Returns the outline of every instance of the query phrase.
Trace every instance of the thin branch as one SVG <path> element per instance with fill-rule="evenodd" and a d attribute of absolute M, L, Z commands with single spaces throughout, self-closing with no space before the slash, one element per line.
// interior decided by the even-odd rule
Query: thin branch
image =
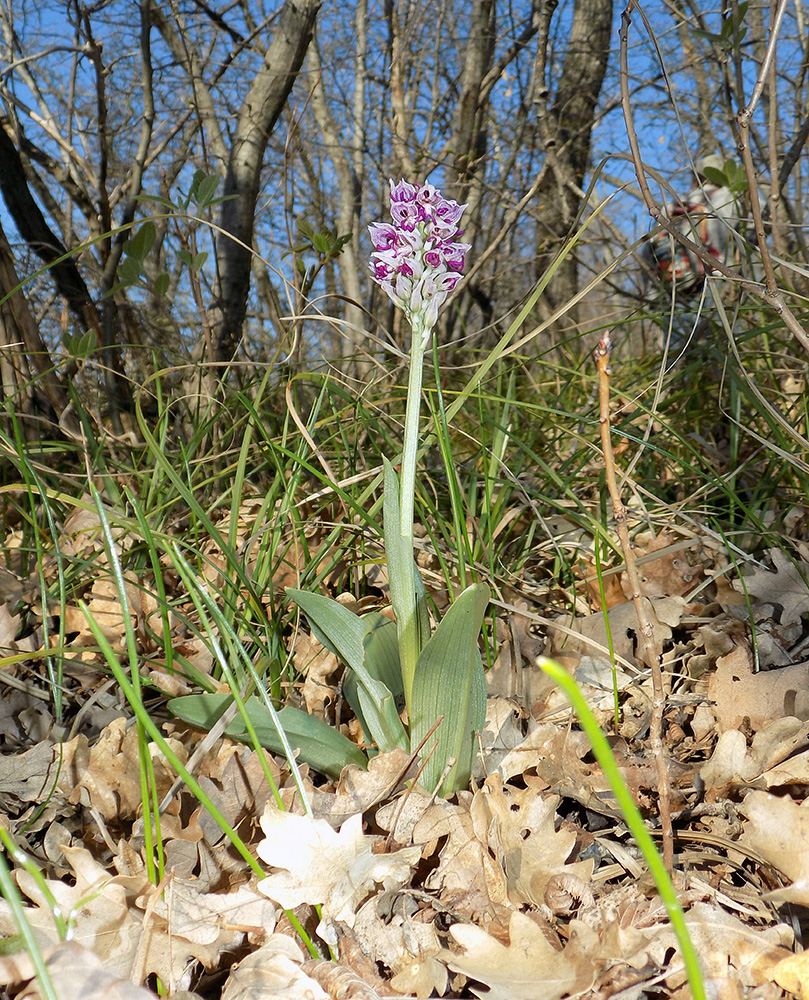
<path fill-rule="evenodd" d="M 602 337 L 594 353 L 598 369 L 600 433 L 607 487 L 610 494 L 616 527 L 626 564 L 626 571 L 640 628 L 644 652 L 644 659 L 651 672 L 653 692 L 650 728 L 650 745 L 655 759 L 658 781 L 658 804 L 663 840 L 663 852 L 666 868 L 670 873 L 673 867 L 673 833 L 671 817 L 670 785 L 662 738 L 663 715 L 665 708 L 665 692 L 662 673 L 662 652 L 659 646 L 654 625 L 641 592 L 640 578 L 634 551 L 628 530 L 626 510 L 621 499 L 616 476 L 614 454 L 611 439 L 610 410 L 610 361 L 612 346 L 611 336 L 608 330 Z"/>

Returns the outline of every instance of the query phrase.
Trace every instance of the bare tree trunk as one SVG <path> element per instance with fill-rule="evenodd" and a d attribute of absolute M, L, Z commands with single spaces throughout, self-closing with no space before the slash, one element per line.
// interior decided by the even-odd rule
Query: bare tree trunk
<path fill-rule="evenodd" d="M 90 293 L 73 258 L 56 261 L 68 252 L 59 237 L 52 231 L 29 189 L 21 154 L 8 132 L 11 127 L 8 119 L 0 120 L 0 161 L 3 165 L 0 175 L 0 189 L 7 208 L 21 236 L 37 256 L 50 267 L 49 272 L 59 293 L 66 301 L 71 311 L 85 328 L 93 330 L 101 344 L 101 322 Z"/>
<path fill-rule="evenodd" d="M 28 391 L 25 387 L 29 364 L 36 375 L 34 391 L 38 391 L 52 408 L 57 420 L 61 422 L 68 409 L 69 400 L 63 384 L 54 370 L 54 366 L 46 346 L 42 340 L 35 320 L 23 291 L 17 287 L 20 283 L 11 248 L 0 223 L 0 300 L 4 300 L 0 306 L 0 347 L 3 353 L 3 367 L 2 371 L 4 392 Z M 71 431 L 76 429 L 73 419 L 67 419 L 62 423 Z M 16 353 L 20 358 L 20 365 L 14 365 L 12 360 Z"/>
<path fill-rule="evenodd" d="M 364 175 L 365 107 L 364 101 L 367 37 L 367 0 L 357 2 L 355 18 L 356 39 L 354 95 L 351 132 L 347 144 L 343 136 L 346 127 L 337 122 L 327 103 L 319 45 L 316 38 L 309 51 L 308 64 L 314 78 L 311 96 L 311 106 L 324 141 L 330 150 L 337 180 L 339 195 L 339 205 L 336 222 L 336 236 L 352 233 L 352 238 L 345 246 L 338 260 L 342 289 L 347 299 L 344 309 L 344 335 L 351 345 L 353 358 L 352 373 L 360 378 L 368 368 L 357 357 L 364 344 L 365 313 L 361 305 L 363 296 L 359 262 L 362 187 Z"/>
<path fill-rule="evenodd" d="M 541 276 L 554 261 L 558 251 L 571 230 L 582 202 L 582 185 L 588 168 L 595 111 L 608 63 L 613 10 L 612 0 L 576 0 L 567 51 L 553 105 L 547 106 L 550 87 L 546 71 L 537 80 L 536 100 L 540 128 L 549 167 L 537 192 L 539 248 L 537 277 Z M 569 254 L 558 268 L 547 288 L 542 307 L 547 316 L 572 298 L 578 290 L 577 261 Z M 577 323 L 577 310 L 573 306 L 566 316 L 565 327 Z M 545 5 L 552 14 L 557 0 L 546 0 Z"/>
<path fill-rule="evenodd" d="M 234 137 L 228 158 L 220 223 L 222 230 L 233 237 L 221 236 L 217 247 L 219 278 L 218 294 L 212 310 L 213 348 L 215 360 L 228 361 L 235 352 L 242 333 L 251 278 L 251 258 L 255 211 L 258 198 L 263 160 L 270 134 L 284 108 L 312 37 L 321 0 L 285 0 L 262 66 L 252 83 L 239 111 Z"/>

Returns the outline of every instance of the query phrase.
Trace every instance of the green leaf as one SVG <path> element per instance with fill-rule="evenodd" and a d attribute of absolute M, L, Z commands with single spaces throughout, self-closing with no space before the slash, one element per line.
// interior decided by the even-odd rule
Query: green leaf
<path fill-rule="evenodd" d="M 136 258 L 132 257 L 125 257 L 120 263 L 118 267 L 118 276 L 122 285 L 131 285 L 137 283 L 140 278 L 142 262 Z"/>
<path fill-rule="evenodd" d="M 141 201 L 159 204 L 165 207 L 173 212 L 180 211 L 180 207 L 167 198 L 157 195 L 144 194 L 140 195 L 135 195 L 134 198 L 137 201 Z"/>
<path fill-rule="evenodd" d="M 199 271 L 206 261 L 209 255 L 207 251 L 201 251 L 194 256 L 191 262 L 191 269 L 195 272 Z"/>
<path fill-rule="evenodd" d="M 357 695 L 361 715 L 367 724 L 369 734 L 383 752 L 399 747 L 406 748 L 408 744 L 407 736 L 398 714 L 392 693 L 366 665 L 365 637 L 374 627 L 374 621 L 359 617 L 337 602 L 318 594 L 287 588 L 287 596 L 302 609 L 318 639 L 347 665 L 355 673 L 358 682 Z"/>
<path fill-rule="evenodd" d="M 208 206 L 213 200 L 220 178 L 216 175 L 209 175 L 200 170 L 197 170 L 192 181 L 190 192 L 191 197 L 197 204 L 201 208 Z"/>
<path fill-rule="evenodd" d="M 468 785 L 475 753 L 475 734 L 482 729 L 485 719 L 486 688 L 483 667 L 477 643 L 490 594 L 486 584 L 477 583 L 462 592 L 450 608 L 420 655 L 416 668 L 411 705 L 411 749 L 416 748 L 440 716 L 445 718 L 435 733 L 439 744 L 426 765 L 420 781 L 430 792 L 439 782 L 450 757 L 457 761 L 439 789 L 445 795 Z M 433 742 L 431 738 L 423 750 L 425 757 L 429 752 Z"/>
<path fill-rule="evenodd" d="M 92 330 L 88 330 L 81 334 L 73 335 L 66 334 L 63 339 L 66 347 L 72 356 L 79 359 L 85 359 L 93 352 L 97 349 L 98 343 L 96 332 Z"/>
<path fill-rule="evenodd" d="M 187 250 L 183 249 L 179 249 L 177 252 L 178 259 L 183 263 L 190 267 L 192 266 L 193 262 L 193 257 L 191 253 Z"/>
<path fill-rule="evenodd" d="M 165 296 L 169 288 L 170 282 L 170 275 L 166 272 L 161 272 L 155 279 L 153 286 L 154 293 L 157 297 L 162 298 Z"/>
<path fill-rule="evenodd" d="M 402 679 L 399 658 L 396 626 L 394 622 L 376 611 L 363 617 L 363 621 L 369 624 L 369 629 L 363 640 L 365 667 L 372 676 L 383 683 L 393 697 L 397 710 L 401 710 L 404 704 Z M 343 692 L 361 724 L 366 741 L 371 742 L 373 738 L 371 728 L 364 715 L 362 707 L 363 703 L 358 676 L 354 671 L 348 670 L 343 681 Z"/>
<path fill-rule="evenodd" d="M 124 250 L 127 255 L 142 264 L 149 252 L 155 244 L 156 238 L 156 228 L 154 224 L 151 220 L 146 220 L 131 237 L 125 246 Z"/>
<path fill-rule="evenodd" d="M 341 733 L 323 721 L 293 707 L 287 706 L 276 713 L 292 747 L 299 750 L 301 759 L 317 771 L 332 778 L 339 778 L 342 768 L 351 763 L 367 769 L 367 759 L 360 749 Z M 210 730 L 233 700 L 229 694 L 200 694 L 174 698 L 168 702 L 169 709 L 178 718 L 204 730 Z M 254 696 L 245 701 L 246 710 L 262 746 L 275 753 L 283 754 L 283 746 L 266 706 Z M 225 730 L 225 734 L 237 740 L 249 742 L 244 719 L 238 715 Z"/>

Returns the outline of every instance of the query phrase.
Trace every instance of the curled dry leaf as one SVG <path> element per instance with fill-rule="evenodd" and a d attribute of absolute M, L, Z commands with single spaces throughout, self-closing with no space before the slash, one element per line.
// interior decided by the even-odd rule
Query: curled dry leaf
<path fill-rule="evenodd" d="M 270 865 L 282 870 L 261 881 L 258 889 L 287 910 L 305 903 L 322 905 L 322 919 L 317 931 L 325 941 L 333 946 L 337 944 L 336 920 L 352 926 L 360 904 L 380 887 L 390 890 L 399 888 L 411 877 L 411 868 L 420 860 L 420 847 L 405 848 L 392 854 L 373 854 L 373 847 L 383 838 L 363 835 L 361 814 L 349 817 L 336 832 L 325 820 L 283 812 L 270 802 L 265 809 L 260 822 L 266 838 L 258 845 L 259 856 Z"/>
<path fill-rule="evenodd" d="M 545 897 L 551 879 L 558 875 L 574 876 L 583 885 L 589 884 L 594 864 L 593 859 L 569 864 L 568 860 L 576 842 L 576 834 L 573 829 L 556 829 L 556 809 L 561 800 L 558 796 L 541 797 L 531 789 L 522 790 L 504 786 L 497 775 L 492 775 L 473 799 L 471 810 L 478 837 L 487 844 L 504 869 L 508 883 L 509 898 L 514 905 L 528 904 L 539 905 L 548 902 Z"/>
<path fill-rule="evenodd" d="M 290 937 L 275 933 L 263 946 L 243 959 L 231 972 L 222 995 L 222 1000 L 305 1000 L 329 1000 L 329 994 L 301 968 L 304 958 L 300 948 Z"/>
<path fill-rule="evenodd" d="M 790 880 L 792 884 L 768 896 L 780 902 L 792 902 L 809 907 L 809 806 L 800 806 L 791 799 L 779 797 L 763 791 L 753 791 L 746 795 L 740 810 L 747 818 L 740 841 L 742 845 L 750 847 Z"/>

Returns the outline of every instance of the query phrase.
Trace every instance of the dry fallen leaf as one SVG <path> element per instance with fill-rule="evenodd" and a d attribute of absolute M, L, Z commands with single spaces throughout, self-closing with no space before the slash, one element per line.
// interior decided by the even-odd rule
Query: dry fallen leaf
<path fill-rule="evenodd" d="M 471 809 L 477 835 L 501 863 L 507 877 L 510 901 L 515 905 L 530 903 L 537 906 L 552 902 L 546 898 L 552 878 L 564 875 L 577 881 L 592 896 L 589 886 L 594 864 L 592 859 L 581 862 L 567 863 L 576 842 L 576 833 L 572 828 L 556 830 L 556 809 L 561 800 L 558 796 L 542 797 L 531 789 L 516 789 L 502 783 L 498 775 L 491 775 L 481 790 L 475 794 Z"/>
<path fill-rule="evenodd" d="M 275 933 L 263 946 L 243 959 L 231 972 L 220 1000 L 302 1000 L 329 1000 L 329 996 L 316 981 L 303 972 L 301 968 L 304 958 L 300 948 L 290 937 Z"/>
<path fill-rule="evenodd" d="M 688 911 L 685 916 L 690 936 L 700 960 L 701 969 L 706 981 L 708 995 L 721 996 L 716 991 L 722 984 L 748 988 L 757 987 L 767 982 L 773 965 L 788 954 L 786 949 L 793 943 L 793 933 L 787 925 L 780 924 L 762 929 L 742 922 L 737 916 L 726 912 L 714 904 L 696 903 Z M 662 966 L 666 951 L 676 946 L 674 934 L 669 925 L 658 937 L 650 949 Z M 683 964 L 678 952 L 676 961 L 670 964 L 669 975 L 673 985 L 685 979 Z"/>
<path fill-rule="evenodd" d="M 779 797 L 763 791 L 753 791 L 746 795 L 739 811 L 748 818 L 739 842 L 750 847 L 791 880 L 791 885 L 770 894 L 770 898 L 809 906 L 809 806 L 800 806 L 791 799 Z"/>
<path fill-rule="evenodd" d="M 539 925 L 526 914 L 516 911 L 512 915 L 509 927 L 509 945 L 504 945 L 478 926 L 467 924 L 455 924 L 450 929 L 450 934 L 465 951 L 461 954 L 445 951 L 441 956 L 451 968 L 489 987 L 486 992 L 472 986 L 472 992 L 483 1000 L 554 1000 L 590 989 L 595 979 L 595 965 L 585 956 L 586 946 L 595 935 L 580 924 L 576 927 L 587 943 L 572 938 L 563 952 L 552 945 Z"/>
<path fill-rule="evenodd" d="M 797 664 L 754 674 L 753 655 L 746 645 L 739 645 L 728 654 L 717 659 L 715 672 L 708 679 L 708 697 L 715 705 L 715 714 L 720 731 L 741 727 L 746 718 L 753 731 L 759 730 L 769 722 L 789 716 L 809 720 L 809 664 Z"/>
<path fill-rule="evenodd" d="M 322 919 L 317 931 L 323 939 L 333 946 L 338 942 L 333 921 L 341 921 L 352 927 L 359 905 L 380 887 L 388 890 L 398 888 L 411 877 L 411 869 L 419 860 L 422 850 L 418 847 L 405 848 L 392 854 L 373 854 L 373 847 L 383 838 L 362 834 L 362 814 L 349 817 L 336 832 L 326 821 L 281 811 L 271 802 L 265 809 L 260 822 L 266 838 L 258 845 L 259 856 L 273 867 L 286 870 L 272 874 L 258 884 L 258 889 L 287 910 L 305 903 L 322 905 Z"/>
<path fill-rule="evenodd" d="M 792 717 L 777 719 L 755 734 L 749 749 L 745 735 L 737 729 L 730 729 L 721 734 L 710 759 L 699 771 L 705 786 L 707 800 L 711 801 L 726 796 L 731 788 L 749 783 L 782 762 L 796 750 L 805 747 L 809 733 L 809 724 Z"/>
<path fill-rule="evenodd" d="M 809 1000 L 809 952 L 804 951 L 797 954 L 790 955 L 778 962 L 769 972 L 772 979 L 780 986 L 799 1000 Z"/>
<path fill-rule="evenodd" d="M 46 962 L 58 1000 L 153 1000 L 154 995 L 151 991 L 136 985 L 127 979 L 119 977 L 105 968 L 96 954 L 74 941 L 62 941 L 51 950 Z M 40 1000 L 42 994 L 37 984 L 33 983 L 20 996 L 20 1000 Z"/>

